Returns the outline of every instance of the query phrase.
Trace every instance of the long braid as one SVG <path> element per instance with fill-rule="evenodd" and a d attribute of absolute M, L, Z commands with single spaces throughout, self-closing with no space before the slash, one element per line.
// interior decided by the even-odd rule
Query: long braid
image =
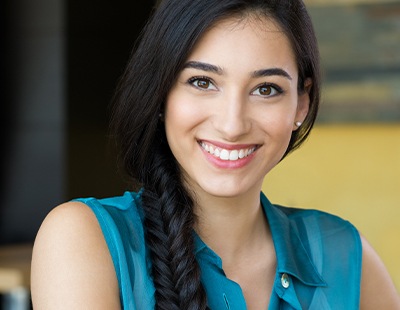
<path fill-rule="evenodd" d="M 150 250 L 153 267 L 152 274 L 156 290 L 156 308 L 168 310 L 181 309 L 195 310 L 206 309 L 206 296 L 200 280 L 200 270 L 194 254 L 193 226 L 195 219 L 192 200 L 181 183 L 178 169 L 172 154 L 166 156 L 165 152 L 169 151 L 164 149 L 164 154 L 156 154 L 162 150 L 158 149 L 154 155 L 152 169 L 148 172 L 144 191 L 142 196 L 145 215 L 146 237 L 147 243 Z"/>

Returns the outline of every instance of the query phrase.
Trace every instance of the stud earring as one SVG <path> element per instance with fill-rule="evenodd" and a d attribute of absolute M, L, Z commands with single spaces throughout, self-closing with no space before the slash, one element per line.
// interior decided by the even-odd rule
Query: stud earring
<path fill-rule="evenodd" d="M 300 121 L 296 122 L 295 121 L 295 125 L 298 127 L 300 127 L 302 124 L 302 122 L 298 122 Z"/>

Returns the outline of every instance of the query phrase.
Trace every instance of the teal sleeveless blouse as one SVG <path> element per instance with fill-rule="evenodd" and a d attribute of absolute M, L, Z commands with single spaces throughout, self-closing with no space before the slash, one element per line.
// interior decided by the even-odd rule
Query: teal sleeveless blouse
<path fill-rule="evenodd" d="M 277 259 L 277 266 L 274 284 L 268 309 L 296 309 L 325 310 L 332 309 L 351 310 L 359 309 L 362 255 L 361 239 L 358 232 L 352 224 L 334 215 L 315 210 L 289 208 L 271 204 L 261 192 L 261 202 L 271 230 Z M 155 301 L 154 296 L 155 290 L 151 275 L 151 264 L 144 236 L 143 215 L 140 208 L 141 200 L 140 193 L 125 192 L 123 196 L 102 199 L 88 198 L 76 199 L 86 204 L 92 209 L 98 220 L 111 254 L 119 284 L 121 305 L 123 309 L 154 310 Z M 195 233 L 195 255 L 201 269 L 203 284 L 205 288 L 210 309 L 215 310 L 247 310 L 245 300 L 240 286 L 225 276 L 220 257 L 214 252 Z"/>

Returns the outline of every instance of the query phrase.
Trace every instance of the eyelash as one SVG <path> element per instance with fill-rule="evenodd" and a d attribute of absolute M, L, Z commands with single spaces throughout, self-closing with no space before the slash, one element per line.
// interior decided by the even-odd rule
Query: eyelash
<path fill-rule="evenodd" d="M 263 83 L 255 88 L 251 93 L 252 94 L 257 90 L 259 90 L 264 87 L 269 88 L 271 88 L 275 90 L 276 92 L 276 94 L 265 96 L 266 97 L 273 97 L 281 94 L 285 92 L 284 91 L 282 88 L 275 84 L 271 83 Z M 264 96 L 260 94 L 260 96 L 264 97 Z"/>
<path fill-rule="evenodd" d="M 205 76 L 197 76 L 190 78 L 187 83 L 192 86 L 202 91 L 206 91 L 208 89 L 203 89 L 200 87 L 193 84 L 197 81 L 198 81 L 202 80 L 208 82 L 214 86 L 216 88 L 215 84 L 214 84 L 213 80 Z"/>

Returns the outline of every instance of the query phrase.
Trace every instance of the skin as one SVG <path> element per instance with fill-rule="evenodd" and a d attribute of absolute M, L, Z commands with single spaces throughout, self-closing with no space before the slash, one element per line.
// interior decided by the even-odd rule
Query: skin
<path fill-rule="evenodd" d="M 86 205 L 78 202 L 68 202 L 53 209 L 48 215 L 42 224 L 35 241 L 31 269 L 31 292 L 34 309 L 60 309 L 120 309 L 118 283 L 110 254 L 95 215 Z"/>
<path fill-rule="evenodd" d="M 264 177 L 279 161 L 287 147 L 292 130 L 297 130 L 296 121 L 303 121 L 308 111 L 309 98 L 307 92 L 297 94 L 297 71 L 295 59 L 287 38 L 273 22 L 251 18 L 240 22 L 232 18 L 218 23 L 203 36 L 194 48 L 167 99 L 165 114 L 165 124 L 168 142 L 182 169 L 186 185 L 195 193 L 196 203 L 195 210 L 199 219 L 195 228 L 204 241 L 222 258 L 224 270 L 228 277 L 241 285 L 249 310 L 268 309 L 276 264 L 276 259 L 270 232 L 260 205 L 259 195 Z M 112 261 L 98 223 L 94 215 L 88 207 L 78 202 L 69 202 L 55 208 L 44 221 L 35 242 L 32 264 L 32 298 L 35 309 L 85 309 L 89 306 L 96 309 L 120 309 L 118 285 Z M 363 236 L 363 265 L 361 301 L 361 309 L 400 309 L 399 297 L 383 264 Z M 237 149 L 255 149 L 251 155 L 240 161 L 222 161 L 205 151 L 199 142 L 231 151 Z M 255 74 L 261 70 L 270 74 L 261 76 Z M 279 68 L 272 73 L 264 69 Z M 304 85 L 309 88 L 310 80 Z"/>
<path fill-rule="evenodd" d="M 165 124 L 168 142 L 173 153 L 181 166 L 189 187 L 195 190 L 200 199 L 233 198 L 243 197 L 245 199 L 257 197 L 265 175 L 279 162 L 287 148 L 293 130 L 297 129 L 295 122 L 304 120 L 308 110 L 308 93 L 298 97 L 297 88 L 297 67 L 288 40 L 272 23 L 258 25 L 253 22 L 241 22 L 229 20 L 218 25 L 204 35 L 186 62 L 186 67 L 179 76 L 168 97 L 165 113 Z M 236 168 L 233 161 L 225 161 L 222 165 L 232 163 L 232 167 L 222 167 L 218 164 L 210 163 L 199 144 L 200 141 L 225 149 L 245 149 L 256 147 L 250 162 L 243 167 Z M 271 69 L 279 69 L 289 77 L 276 74 L 253 77 L 258 71 Z M 260 95 L 260 90 L 264 86 L 272 95 Z M 218 68 L 219 72 L 212 71 L 213 66 Z M 278 92 L 278 86 L 284 93 Z"/>

